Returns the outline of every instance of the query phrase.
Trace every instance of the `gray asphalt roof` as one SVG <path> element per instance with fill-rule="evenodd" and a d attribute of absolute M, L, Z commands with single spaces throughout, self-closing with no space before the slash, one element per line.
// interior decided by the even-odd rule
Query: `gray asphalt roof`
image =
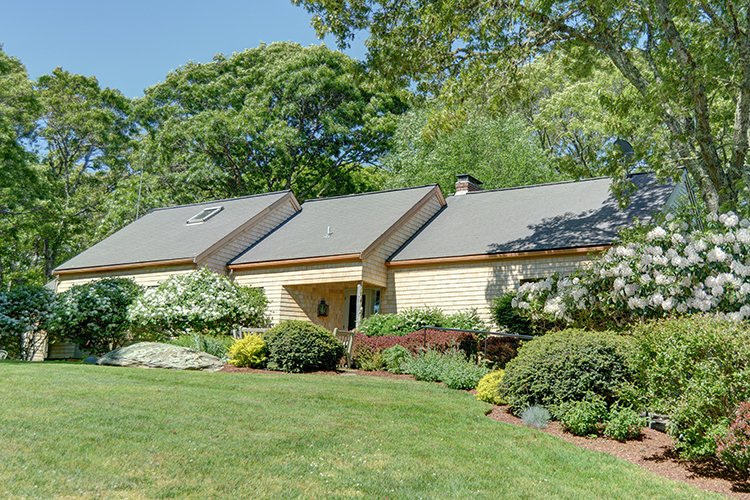
<path fill-rule="evenodd" d="M 480 191 L 446 198 L 447 206 L 440 212 L 418 233 L 391 257 L 392 262 L 422 259 L 584 247 L 611 244 L 616 237 L 618 229 L 632 223 L 634 217 L 644 219 L 661 210 L 674 189 L 674 185 L 655 185 L 655 177 L 651 174 L 635 174 L 632 179 L 640 188 L 631 198 L 629 207 L 623 211 L 619 209 L 616 199 L 608 192 L 612 179 L 602 178 L 490 191 Z"/>
<path fill-rule="evenodd" d="M 300 211 L 281 226 L 231 262 L 229 264 L 240 264 L 353 254 L 363 252 L 436 186 L 431 185 L 422 187 L 309 200 L 304 202 Z"/>
<path fill-rule="evenodd" d="M 290 191 L 284 191 L 232 199 L 158 209 L 152 211 L 56 268 L 56 270 L 63 270 L 190 258 L 195 258 L 275 202 L 287 195 Z M 186 221 L 206 208 L 221 206 L 224 209 L 203 223 L 186 224 Z"/>

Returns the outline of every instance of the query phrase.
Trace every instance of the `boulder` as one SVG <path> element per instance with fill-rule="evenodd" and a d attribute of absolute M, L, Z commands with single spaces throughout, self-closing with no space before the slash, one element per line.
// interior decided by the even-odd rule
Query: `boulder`
<path fill-rule="evenodd" d="M 117 349 L 106 354 L 97 361 L 97 365 L 104 365 L 133 367 L 190 370 L 217 371 L 221 369 L 223 365 L 220 359 L 212 355 L 185 347 L 153 342 L 141 342 Z"/>

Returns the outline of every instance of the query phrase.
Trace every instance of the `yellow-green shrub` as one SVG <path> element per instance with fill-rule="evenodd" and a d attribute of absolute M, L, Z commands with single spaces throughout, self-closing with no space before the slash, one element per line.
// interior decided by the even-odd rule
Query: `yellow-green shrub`
<path fill-rule="evenodd" d="M 504 370 L 498 370 L 487 374 L 480 380 L 477 386 L 477 399 L 483 401 L 494 404 L 502 405 L 507 403 L 499 394 L 499 386 L 505 373 Z"/>
<path fill-rule="evenodd" d="M 267 358 L 268 349 L 264 340 L 259 334 L 253 334 L 236 341 L 228 348 L 229 358 L 229 363 L 241 367 L 258 367 L 263 365 Z"/>

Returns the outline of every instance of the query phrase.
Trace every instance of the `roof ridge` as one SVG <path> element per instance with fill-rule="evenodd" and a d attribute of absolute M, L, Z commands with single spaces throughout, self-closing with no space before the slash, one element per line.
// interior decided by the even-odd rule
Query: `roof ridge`
<path fill-rule="evenodd" d="M 319 201 L 333 200 L 334 199 L 351 198 L 364 196 L 371 195 L 387 193 L 410 190 L 422 189 L 427 187 L 431 188 L 439 184 L 427 184 L 420 186 L 403 188 L 399 188 L 388 190 L 372 191 L 361 193 L 354 193 L 346 195 L 342 195 L 330 197 L 316 198 L 309 199 L 302 203 L 305 203 Z"/>
<path fill-rule="evenodd" d="M 246 199 L 253 198 L 259 198 L 264 196 L 277 195 L 283 193 L 292 192 L 288 189 L 286 190 L 264 193 L 260 193 L 233 198 L 227 198 L 218 200 L 214 200 L 202 202 L 198 202 L 180 205 L 175 205 L 151 209 L 146 213 L 150 213 L 158 211 L 169 210 L 179 208 L 193 207 L 197 206 L 221 203 Z"/>

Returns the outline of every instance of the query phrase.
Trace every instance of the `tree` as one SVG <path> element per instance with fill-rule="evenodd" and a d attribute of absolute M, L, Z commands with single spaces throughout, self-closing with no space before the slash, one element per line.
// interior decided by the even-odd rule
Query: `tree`
<path fill-rule="evenodd" d="M 38 213 L 38 253 L 43 261 L 45 277 L 49 277 L 53 268 L 63 260 L 91 244 L 96 226 L 103 213 L 103 201 L 114 189 L 119 181 L 130 173 L 128 169 L 128 157 L 135 129 L 130 116 L 130 101 L 117 90 L 101 89 L 95 77 L 71 74 L 58 68 L 51 74 L 40 77 L 37 85 L 38 93 L 43 109 L 38 135 L 43 155 L 41 159 L 45 201 Z"/>
<path fill-rule="evenodd" d="M 18 286 L 7 292 L 0 292 L 0 345 L 9 352 L 12 357 L 18 357 L 25 360 L 30 360 L 44 344 L 43 340 L 46 336 L 47 325 L 55 307 L 55 293 L 42 287 Z"/>
<path fill-rule="evenodd" d="M 31 139 L 40 110 L 39 103 L 25 68 L 19 60 L 6 54 L 0 45 L 0 236 L 3 242 L 0 252 L 0 288 L 19 277 L 18 242 L 26 231 L 27 215 L 33 210 L 38 189 L 37 173 L 34 168 L 35 158 L 27 149 L 27 142 Z"/>
<path fill-rule="evenodd" d="M 367 77 L 357 62 L 324 46 L 303 47 L 289 43 L 275 43 L 227 56 L 218 55 L 208 64 L 189 63 L 168 75 L 165 82 L 150 87 L 139 104 L 139 115 L 148 132 L 143 154 L 143 165 L 154 165 L 161 183 L 169 187 L 182 202 L 292 189 L 300 199 L 348 192 L 352 176 L 364 166 L 375 165 L 387 148 L 397 115 L 405 110 L 405 103 L 398 93 L 391 92 L 376 79 Z M 191 193 L 185 193 L 184 183 L 190 183 Z"/>
<path fill-rule="evenodd" d="M 513 71 L 551 48 L 560 47 L 585 66 L 596 53 L 607 57 L 637 95 L 652 124 L 662 129 L 669 138 L 671 166 L 686 166 L 710 212 L 744 208 L 748 199 L 748 131 L 750 127 L 750 6 L 723 0 L 697 2 L 656 0 L 642 2 L 581 0 L 554 1 L 540 0 L 468 0 L 423 2 L 414 0 L 399 2 L 376 1 L 343 3 L 337 0 L 292 0 L 314 14 L 313 23 L 320 36 L 333 33 L 342 47 L 360 30 L 369 30 L 369 65 L 387 75 L 439 85 L 450 76 L 472 83 L 480 73 Z M 621 109 L 625 117 L 629 109 Z"/>
<path fill-rule="evenodd" d="M 445 194 L 453 192 L 456 175 L 468 173 L 483 182 L 483 189 L 495 189 L 556 181 L 563 177 L 549 167 L 550 159 L 535 140 L 523 122 L 515 117 L 503 120 L 490 118 L 480 115 L 451 117 L 449 112 L 432 110 L 410 111 L 402 116 L 395 135 L 391 152 L 384 160 L 384 167 L 391 171 L 393 176 L 385 186 L 395 188 L 416 186 L 438 182 Z M 449 121 L 454 122 L 447 127 L 435 129 L 434 120 L 444 124 Z"/>

